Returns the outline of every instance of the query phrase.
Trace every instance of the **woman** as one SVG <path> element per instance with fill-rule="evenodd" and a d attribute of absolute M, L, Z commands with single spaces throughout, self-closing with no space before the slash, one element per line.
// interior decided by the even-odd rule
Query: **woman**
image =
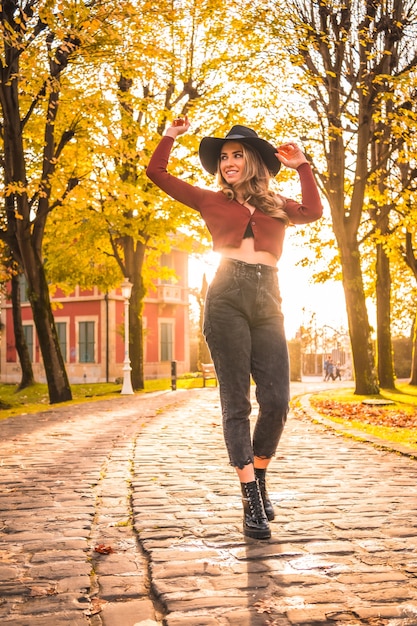
<path fill-rule="evenodd" d="M 305 156 L 295 143 L 288 142 L 276 148 L 245 126 L 235 125 L 224 138 L 206 137 L 200 142 L 199 155 L 202 165 L 211 174 L 216 175 L 221 191 L 212 191 L 191 185 L 167 173 L 169 155 L 175 139 L 189 129 L 190 122 L 186 118 L 171 125 L 155 151 L 148 166 L 147 175 L 154 183 L 173 198 L 200 212 L 212 236 L 214 250 L 220 253 L 221 261 L 215 277 L 208 290 L 205 306 L 204 332 L 218 377 L 223 419 L 224 437 L 231 465 L 235 468 L 240 481 L 244 513 L 243 530 L 245 537 L 268 539 L 271 535 L 269 521 L 274 519 L 274 511 L 266 489 L 265 471 L 276 451 L 286 420 L 289 402 L 289 364 L 276 266 L 281 254 L 287 224 L 305 224 L 318 219 L 322 213 L 322 206 L 312 172 Z M 302 192 L 302 203 L 287 199 L 269 190 L 269 180 L 278 173 L 281 164 L 298 170 Z M 259 411 L 252 439 L 250 429 L 250 376 L 255 382 Z"/>

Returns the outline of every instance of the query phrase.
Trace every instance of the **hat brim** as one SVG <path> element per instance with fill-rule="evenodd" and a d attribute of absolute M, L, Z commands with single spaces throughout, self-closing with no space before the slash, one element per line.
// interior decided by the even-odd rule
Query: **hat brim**
<path fill-rule="evenodd" d="M 277 149 L 270 143 L 258 137 L 245 137 L 237 135 L 230 135 L 226 138 L 222 138 L 206 137 L 202 139 L 199 148 L 199 158 L 204 169 L 211 174 L 216 174 L 221 150 L 223 145 L 227 141 L 234 141 L 248 145 L 257 150 L 271 175 L 274 176 L 279 172 L 281 164 L 276 155 Z"/>

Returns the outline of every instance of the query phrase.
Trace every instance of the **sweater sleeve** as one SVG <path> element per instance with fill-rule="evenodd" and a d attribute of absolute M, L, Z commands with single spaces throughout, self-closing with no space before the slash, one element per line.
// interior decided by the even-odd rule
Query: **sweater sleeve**
<path fill-rule="evenodd" d="M 168 173 L 167 169 L 169 157 L 175 140 L 171 137 L 165 135 L 161 140 L 154 152 L 148 165 L 146 172 L 149 179 L 172 198 L 200 212 L 202 196 L 204 192 L 201 188 L 190 184 Z"/>
<path fill-rule="evenodd" d="M 315 221 L 321 217 L 323 212 L 322 204 L 316 183 L 309 163 L 304 163 L 297 169 L 300 179 L 302 199 L 301 203 L 288 199 L 285 206 L 285 210 L 293 224 L 303 224 Z"/>

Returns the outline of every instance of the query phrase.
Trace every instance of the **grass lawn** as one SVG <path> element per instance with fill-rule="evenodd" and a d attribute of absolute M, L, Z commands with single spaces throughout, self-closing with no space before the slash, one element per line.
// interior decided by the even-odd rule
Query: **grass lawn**
<path fill-rule="evenodd" d="M 98 383 L 94 384 L 80 384 L 71 386 L 73 399 L 68 402 L 50 405 L 47 384 L 36 384 L 21 391 L 17 391 L 17 385 L 0 384 L 0 419 L 6 418 L 24 413 L 33 413 L 46 410 L 49 408 L 87 402 L 120 396 L 122 385 L 114 383 Z M 167 390 L 171 389 L 171 379 L 159 379 L 157 380 L 145 381 L 145 390 L 137 394 L 156 391 Z M 186 377 L 177 379 L 177 389 L 203 387 L 203 381 L 201 377 L 190 375 Z M 215 381 L 206 381 L 207 386 L 213 385 Z"/>
<path fill-rule="evenodd" d="M 417 387 L 413 387 L 405 383 L 398 383 L 396 389 L 388 390 L 382 389 L 378 395 L 372 396 L 356 396 L 352 390 L 336 389 L 314 394 L 311 398 L 311 404 L 318 413 L 337 423 L 345 425 L 383 439 L 403 445 L 417 452 Z M 379 402 L 387 401 L 391 404 L 368 404 L 363 401 L 375 400 Z"/>
<path fill-rule="evenodd" d="M 405 383 L 398 383 L 395 390 L 381 390 L 377 396 L 356 396 L 351 389 L 334 389 L 312 394 L 311 404 L 318 413 L 337 423 L 350 426 L 365 433 L 407 446 L 411 449 L 417 451 L 417 387 L 412 387 Z M 33 413 L 47 410 L 54 407 L 92 401 L 120 396 L 121 384 L 111 383 L 71 385 L 73 398 L 71 402 L 49 405 L 48 391 L 46 384 L 38 384 L 18 392 L 17 385 L 0 384 L 0 419 L 26 413 Z M 201 388 L 204 384 L 201 376 L 191 374 L 177 379 L 177 389 Z M 170 378 L 145 381 L 145 389 L 137 394 L 167 390 L 171 388 Z M 364 400 L 371 399 L 392 401 L 387 405 L 375 405 L 363 404 Z M 207 386 L 213 386 L 215 381 L 206 381 Z M 296 403 L 293 409 L 297 412 Z"/>

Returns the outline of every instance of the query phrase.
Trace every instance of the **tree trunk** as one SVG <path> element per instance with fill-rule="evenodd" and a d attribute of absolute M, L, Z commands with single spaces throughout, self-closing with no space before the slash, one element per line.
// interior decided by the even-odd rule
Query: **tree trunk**
<path fill-rule="evenodd" d="M 58 403 L 73 399 L 61 352 L 50 300 L 48 285 L 42 261 L 32 247 L 29 220 L 18 219 L 16 226 L 16 235 L 19 257 L 21 258 L 28 284 L 28 295 L 32 310 L 33 318 L 41 351 L 47 381 L 50 403 Z M 23 194 L 15 197 L 17 206 L 27 204 L 27 196 Z M 19 208 L 19 214 L 23 215 L 28 210 Z"/>
<path fill-rule="evenodd" d="M 146 293 L 142 276 L 144 259 L 146 248 L 145 244 L 135 240 L 131 237 L 126 235 L 122 240 L 124 255 L 124 275 L 128 277 L 133 286 L 130 300 L 129 313 L 129 353 L 131 364 L 131 379 L 133 390 L 144 390 L 144 368 L 143 325 L 142 317 L 144 300 Z M 122 259 L 119 264 L 123 264 Z"/>
<path fill-rule="evenodd" d="M 353 242 L 348 246 L 346 240 L 342 246 L 339 242 L 341 253 L 341 259 L 343 271 L 343 283 L 346 301 L 346 305 L 355 376 L 355 395 L 376 395 L 379 391 L 374 368 L 374 354 L 371 337 L 371 332 L 368 319 L 360 262 L 360 256 L 357 244 Z"/>
<path fill-rule="evenodd" d="M 328 171 L 328 181 L 325 177 L 325 185 L 331 210 L 333 228 L 339 249 L 342 272 L 342 279 L 346 302 L 346 306 L 351 344 L 355 382 L 355 395 L 373 395 L 379 392 L 375 369 L 375 361 L 363 282 L 358 234 L 362 211 L 366 181 L 360 174 L 367 169 L 367 153 L 370 131 L 367 109 L 364 103 L 360 108 L 360 119 L 358 125 L 356 168 L 357 175 L 352 190 L 349 207 L 346 211 L 345 184 L 345 147 L 342 134 L 334 127 L 329 128 L 329 146 L 327 159 Z M 340 116 L 339 90 L 333 85 L 329 90 L 330 109 L 337 120 Z"/>
<path fill-rule="evenodd" d="M 406 230 L 405 237 L 405 249 L 404 260 L 410 268 L 416 280 L 417 280 L 417 258 L 414 251 L 413 244 L 413 236 L 412 231 Z M 413 325 L 412 334 L 413 342 L 411 374 L 410 385 L 417 385 L 417 310 L 416 312 Z"/>
<path fill-rule="evenodd" d="M 394 362 L 391 331 L 391 286 L 390 261 L 386 253 L 383 241 L 378 240 L 376 244 L 376 304 L 377 326 L 377 364 L 379 384 L 385 389 L 395 389 Z M 377 121 L 373 120 L 371 125 L 372 135 L 370 150 L 371 156 L 371 167 L 375 177 L 377 193 L 375 197 L 370 198 L 371 208 L 369 212 L 375 226 L 375 232 L 383 237 L 389 237 L 390 222 L 389 217 L 391 208 L 387 201 L 387 177 L 390 169 L 389 165 L 390 145 L 392 143 L 390 125 L 385 117 L 393 113 L 393 100 L 387 100 L 383 117 Z M 389 75 L 389 66 L 385 71 Z"/>
<path fill-rule="evenodd" d="M 54 318 L 52 312 L 48 286 L 43 266 L 40 260 L 37 259 L 36 267 L 30 267 L 26 274 L 28 281 L 28 294 L 32 308 L 32 312 L 42 356 L 48 387 L 50 403 L 58 403 L 73 399 L 61 352 Z M 28 250 L 23 250 L 26 256 Z"/>
<path fill-rule="evenodd" d="M 336 133 L 330 144 L 330 149 L 328 162 L 330 179 L 327 187 L 331 210 L 333 227 L 339 249 L 342 272 L 342 280 L 345 296 L 350 339 L 351 343 L 356 395 L 373 395 L 379 392 L 375 368 L 375 361 L 362 275 L 361 258 L 357 236 L 364 195 L 364 181 L 358 181 L 353 189 L 348 218 L 345 212 L 344 175 L 345 163 L 345 148 L 341 137 Z M 366 167 L 366 146 L 369 133 L 367 124 L 362 124 L 358 142 L 357 168 L 359 172 Z M 336 111 L 338 104 L 335 100 L 333 106 Z"/>
<path fill-rule="evenodd" d="M 31 360 L 24 334 L 21 313 L 21 304 L 19 279 L 18 275 L 13 274 L 11 281 L 11 290 L 12 310 L 14 333 L 16 350 L 18 354 L 21 367 L 21 380 L 18 389 L 21 390 L 31 386 L 35 384 L 35 382 Z"/>
<path fill-rule="evenodd" d="M 45 223 L 49 208 L 50 179 L 55 161 L 53 157 L 54 141 L 54 125 L 57 109 L 59 82 L 55 75 L 54 87 L 49 96 L 49 104 L 45 126 L 45 142 L 43 156 L 42 191 L 39 195 L 35 219 L 33 216 L 35 204 L 31 206 L 28 197 L 28 185 L 19 98 L 19 56 L 8 42 L 6 46 L 7 72 L 2 73 L 0 85 L 0 99 L 3 116 L 4 159 L 3 163 L 5 188 L 11 185 L 14 211 L 9 217 L 8 227 L 16 249 L 15 257 L 20 259 L 28 284 L 28 294 L 43 360 L 48 387 L 50 402 L 55 403 L 70 400 L 72 396 L 60 348 L 51 307 L 48 285 L 42 261 L 42 242 Z M 67 54 L 71 49 L 67 46 Z"/>
<path fill-rule="evenodd" d="M 132 369 L 131 376 L 132 386 L 134 390 L 143 390 L 144 386 L 143 329 L 143 321 L 142 317 L 143 307 L 143 301 L 145 296 L 145 292 L 141 275 L 133 277 L 133 285 L 129 311 L 129 351 Z"/>
<path fill-rule="evenodd" d="M 416 314 L 413 326 L 413 332 L 412 355 L 411 378 L 409 382 L 410 385 L 417 386 L 417 311 Z"/>
<path fill-rule="evenodd" d="M 297 0 L 288 4 L 294 13 L 294 33 L 301 32 L 304 37 L 300 40 L 294 37 L 298 55 L 295 62 L 302 68 L 311 88 L 307 89 L 311 107 L 317 117 L 318 129 L 322 129 L 321 139 L 327 166 L 320 176 L 331 208 L 333 227 L 337 239 L 341 260 L 356 379 L 356 393 L 376 393 L 378 389 L 372 353 L 372 344 L 361 277 L 359 239 L 364 233 L 364 208 L 369 210 L 370 200 L 374 199 L 378 219 L 383 213 L 383 207 L 379 207 L 379 200 L 386 187 L 388 159 L 393 156 L 398 140 L 397 124 L 407 123 L 398 117 L 398 100 L 405 93 L 393 77 L 402 77 L 405 82 L 415 69 L 417 56 L 406 52 L 412 44 L 410 30 L 399 28 L 406 4 L 400 0 L 387 4 L 370 1 L 343 3 L 340 7 L 326 2 L 311 3 L 307 0 Z M 390 302 L 388 297 L 384 302 L 380 301 L 379 358 L 380 375 L 384 384 L 393 385 L 391 338 L 388 327 Z M 389 287 L 388 277 L 382 274 L 381 299 Z M 379 193 L 371 195 L 375 187 Z M 320 140 L 317 134 L 313 141 Z"/>
<path fill-rule="evenodd" d="M 145 217 L 135 238 L 125 234 L 118 238 L 118 242 L 122 245 L 124 259 L 120 256 L 112 234 L 109 235 L 113 246 L 114 255 L 123 273 L 133 284 L 129 310 L 129 349 L 132 372 L 131 377 L 133 390 L 140 390 L 144 388 L 143 322 L 142 321 L 143 303 L 146 293 L 142 275 L 145 254 L 149 240 L 153 235 L 149 235 L 149 224 L 152 224 L 152 217 Z M 138 139 L 141 135 L 140 124 L 142 113 L 138 114 L 133 107 L 130 93 L 133 86 L 133 81 L 131 77 L 121 74 L 118 81 L 118 97 L 120 106 L 121 124 L 121 132 L 125 148 L 125 154 L 117 164 L 117 168 L 122 182 L 128 182 L 134 186 L 139 184 L 137 165 L 137 147 Z M 183 106 L 184 113 L 191 100 L 200 98 L 198 91 L 194 89 L 190 91 L 184 82 L 184 91 L 181 97 L 187 97 L 187 101 Z M 171 82 L 167 87 L 167 99 L 165 104 L 168 110 L 173 107 L 171 88 Z M 161 125 L 159 129 L 162 134 L 166 121 L 165 114 L 161 119 Z M 123 213 L 126 220 L 132 220 L 132 215 L 128 210 Z"/>
<path fill-rule="evenodd" d="M 379 383 L 382 388 L 391 389 L 395 389 L 395 380 L 393 360 L 393 353 L 391 333 L 391 281 L 389 260 L 384 249 L 383 244 L 379 243 L 376 249 L 377 256 L 376 267 L 376 296 L 377 318 L 377 362 Z"/>

